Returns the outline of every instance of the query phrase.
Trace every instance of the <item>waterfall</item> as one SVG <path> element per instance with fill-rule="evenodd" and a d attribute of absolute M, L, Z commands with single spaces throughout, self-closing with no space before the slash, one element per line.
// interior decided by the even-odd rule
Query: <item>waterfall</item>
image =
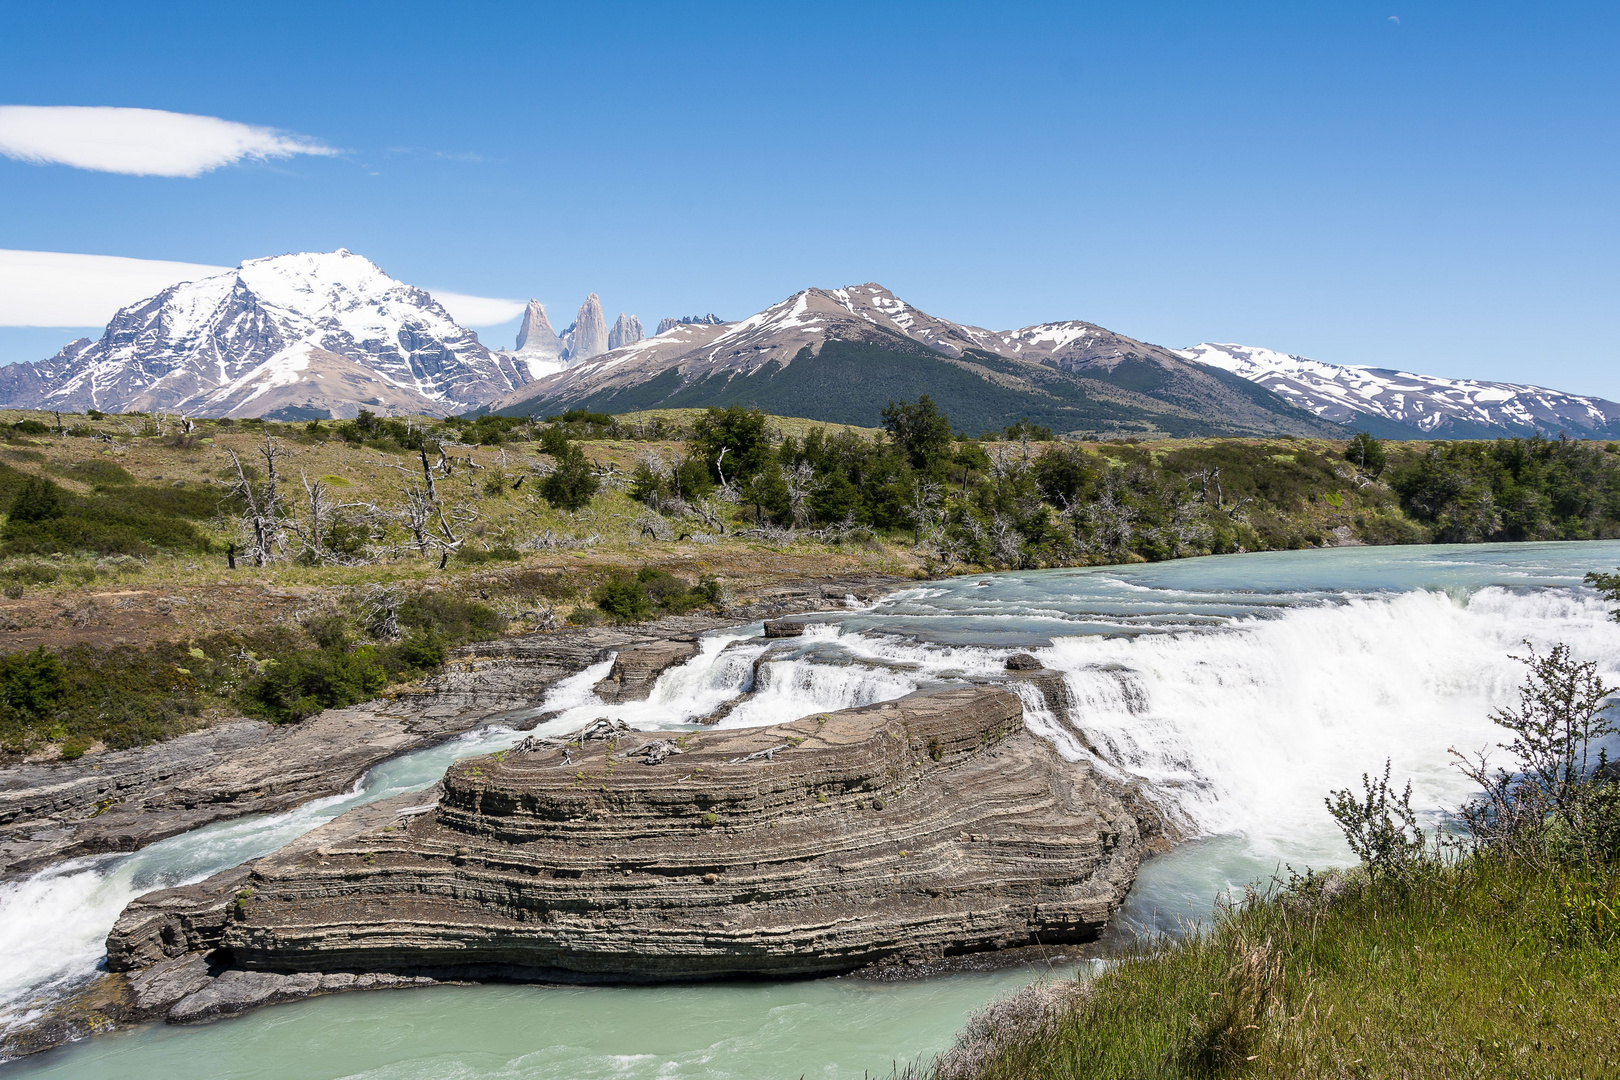
<path fill-rule="evenodd" d="M 556 684 L 533 710 L 540 734 L 561 734 L 605 715 L 644 729 L 683 728 L 724 710 L 723 727 L 765 724 L 896 698 L 917 689 L 1004 677 L 1009 653 L 1030 650 L 1064 679 L 1071 698 L 1070 723 L 1053 713 L 1036 686 L 1015 680 L 1028 726 L 1073 761 L 1090 758 L 1110 774 L 1140 779 L 1168 809 L 1210 838 L 1156 862 L 1189 866 L 1178 887 L 1206 909 L 1216 882 L 1242 882 L 1280 862 L 1325 865 L 1349 858 L 1322 798 L 1391 760 L 1395 778 L 1413 778 L 1415 801 L 1430 812 L 1468 798 L 1467 784 L 1448 763 L 1447 749 L 1477 750 L 1499 741 L 1489 710 L 1510 701 L 1524 671 L 1508 654 L 1565 641 L 1579 660 L 1596 659 L 1608 681 L 1620 681 L 1620 629 L 1591 591 L 1571 588 L 1584 570 L 1620 563 L 1620 544 L 1567 544 L 1283 553 L 1092 571 L 1032 572 L 929 584 L 867 608 L 828 614 L 801 638 L 766 641 L 753 626 L 707 635 L 692 658 L 663 672 L 645 701 L 605 704 L 591 690 L 612 666 L 609 659 Z M 488 727 L 377 766 L 351 792 L 276 815 L 218 823 L 128 854 L 76 860 L 0 886 L 0 1027 L 26 1018 L 92 977 L 108 930 L 128 900 L 148 890 L 191 882 L 266 853 L 358 804 L 431 785 L 454 758 L 501 749 L 523 736 L 509 727 Z M 1136 894 L 1157 904 L 1151 863 Z"/>

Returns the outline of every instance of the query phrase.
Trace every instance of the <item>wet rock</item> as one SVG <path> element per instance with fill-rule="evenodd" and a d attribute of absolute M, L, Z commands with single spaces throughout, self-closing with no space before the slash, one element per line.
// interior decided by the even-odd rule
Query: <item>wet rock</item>
<path fill-rule="evenodd" d="M 805 629 L 805 621 L 794 619 L 780 619 L 778 620 L 768 620 L 764 622 L 763 636 L 767 638 L 786 638 L 803 636 Z"/>
<path fill-rule="evenodd" d="M 121 975 L 103 975 L 75 994 L 47 1009 L 44 1014 L 31 1022 L 0 1034 L 0 1062 L 38 1053 L 67 1043 L 110 1031 L 131 1020 L 133 1003 L 127 979 Z"/>
<path fill-rule="evenodd" d="M 644 700 L 649 696 L 657 679 L 665 670 L 684 662 L 699 653 L 699 646 L 694 638 L 659 641 L 628 647 L 619 651 L 608 676 L 596 684 L 594 691 L 603 701 L 611 703 Z"/>
<path fill-rule="evenodd" d="M 219 969 L 210 963 L 206 953 L 196 952 L 165 960 L 129 976 L 128 981 L 133 1001 L 130 1019 L 136 1023 L 163 1019 L 178 1002 L 202 990 L 212 983 Z"/>
<path fill-rule="evenodd" d="M 1044 666 L 1039 659 L 1028 653 L 1016 653 L 1009 657 L 1005 663 L 1006 670 L 1020 672 L 1041 670 Z"/>
<path fill-rule="evenodd" d="M 178 1002 L 168 1013 L 169 1022 L 183 1024 L 204 1022 L 240 1013 L 256 1007 L 308 996 L 320 987 L 320 975 L 312 973 L 285 975 L 271 972 L 238 970 L 234 969 L 225 972 L 201 989 Z"/>
<path fill-rule="evenodd" d="M 108 940 L 108 971 L 135 971 L 174 958 L 217 948 L 232 910 L 231 903 L 245 887 L 250 871 L 246 865 L 228 870 L 195 884 L 143 894 L 126 907 Z"/>

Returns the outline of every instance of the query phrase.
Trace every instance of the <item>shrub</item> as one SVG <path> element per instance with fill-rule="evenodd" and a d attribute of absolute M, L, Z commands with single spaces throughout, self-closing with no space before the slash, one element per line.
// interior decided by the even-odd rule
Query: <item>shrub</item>
<path fill-rule="evenodd" d="M 8 511 L 8 523 L 37 523 L 64 516 L 62 491 L 56 484 L 43 477 L 28 477 L 12 501 Z"/>
<path fill-rule="evenodd" d="M 512 546 L 503 544 L 483 549 L 463 547 L 457 551 L 456 558 L 460 562 L 472 565 L 479 565 L 494 561 L 517 561 L 521 559 L 521 553 Z"/>
<path fill-rule="evenodd" d="M 1381 475 L 1387 465 L 1387 455 L 1381 443 L 1366 432 L 1357 432 L 1350 440 L 1343 455 L 1346 460 L 1356 465 L 1359 470 L 1376 479 Z"/>
<path fill-rule="evenodd" d="M 9 654 L 0 658 L 0 700 L 7 709 L 16 710 L 31 719 L 43 719 L 59 703 L 67 688 L 66 673 L 59 658 L 41 646 L 29 652 Z"/>
<path fill-rule="evenodd" d="M 592 598 L 600 609 L 617 620 L 627 622 L 643 620 L 651 616 L 653 603 L 644 586 L 637 578 L 621 574 L 608 579 L 593 591 Z"/>
<path fill-rule="evenodd" d="M 244 688 L 244 699 L 249 709 L 277 723 L 295 722 L 328 708 L 340 708 L 371 699 L 387 683 L 387 675 L 372 646 L 363 646 L 351 652 L 338 649 L 301 650 L 267 663 L 266 670 Z"/>
<path fill-rule="evenodd" d="M 1334 791 L 1325 801 L 1329 811 L 1339 824 L 1351 849 L 1375 876 L 1398 877 L 1407 875 L 1422 862 L 1426 852 L 1425 834 L 1418 824 L 1411 803 L 1412 788 L 1409 781 L 1401 794 L 1396 795 L 1389 782 L 1391 764 L 1387 759 L 1383 775 L 1376 780 L 1363 773 L 1364 797 L 1358 801 L 1349 789 Z"/>
<path fill-rule="evenodd" d="M 557 467 L 541 481 L 540 492 L 552 507 L 574 512 L 587 506 L 599 488 L 599 481 L 592 467 L 578 447 L 566 442 L 558 455 Z"/>
<path fill-rule="evenodd" d="M 506 628 L 508 620 L 489 606 L 445 592 L 426 592 L 412 597 L 401 604 L 398 610 L 398 618 L 401 626 L 455 643 L 489 640 L 499 636 Z"/>

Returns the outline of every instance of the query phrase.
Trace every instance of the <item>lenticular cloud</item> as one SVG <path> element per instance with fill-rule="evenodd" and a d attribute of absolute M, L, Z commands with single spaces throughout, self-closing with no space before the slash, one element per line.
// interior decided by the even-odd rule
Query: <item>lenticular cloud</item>
<path fill-rule="evenodd" d="M 0 154 L 35 165 L 60 164 L 88 170 L 147 176 L 190 177 L 246 159 L 261 160 L 303 155 L 332 156 L 336 151 L 304 136 L 212 117 L 136 108 L 56 106 L 0 106 Z"/>

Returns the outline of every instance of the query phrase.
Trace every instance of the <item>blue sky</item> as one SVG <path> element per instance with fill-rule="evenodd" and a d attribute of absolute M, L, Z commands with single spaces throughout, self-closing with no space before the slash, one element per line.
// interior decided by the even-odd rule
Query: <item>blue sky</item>
<path fill-rule="evenodd" d="M 1337 361 L 1530 382 L 1620 399 L 1620 338 L 1614 326 L 1620 283 L 1620 5 L 1543 3 L 1114 3 L 1101 4 L 302 4 L 250 5 L 8 4 L 0 8 L 0 105 L 145 107 L 274 128 L 334 153 L 249 158 L 190 177 L 141 176 L 0 157 L 0 248 L 229 265 L 260 255 L 348 246 L 410 283 L 485 297 L 544 300 L 561 327 L 587 291 L 651 324 L 664 315 L 710 312 L 737 319 L 806 286 L 879 281 L 928 312 L 993 328 L 1078 317 L 1166 346 L 1233 340 Z M 0 327 L 0 361 L 41 358 L 73 333 L 53 327 Z M 488 343 L 509 345 L 516 323 L 479 330 Z"/>

